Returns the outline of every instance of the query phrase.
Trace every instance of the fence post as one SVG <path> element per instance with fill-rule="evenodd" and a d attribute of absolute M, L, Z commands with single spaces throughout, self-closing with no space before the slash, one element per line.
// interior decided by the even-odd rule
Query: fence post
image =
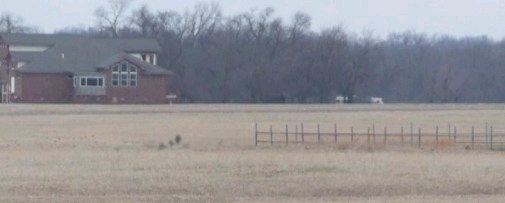
<path fill-rule="evenodd" d="M 367 134 L 367 139 L 369 145 L 370 143 L 370 127 L 368 127 Z"/>
<path fill-rule="evenodd" d="M 449 121 L 448 126 L 448 137 L 450 141 L 451 138 L 451 124 Z"/>
<path fill-rule="evenodd" d="M 485 131 L 486 145 L 489 145 L 488 130 L 488 122 L 486 122 L 485 127 Z"/>
<path fill-rule="evenodd" d="M 374 146 L 376 143 L 376 138 L 375 129 L 375 125 L 374 122 L 372 127 L 373 141 Z"/>
<path fill-rule="evenodd" d="M 257 148 L 258 144 L 258 127 L 257 123 L 254 124 L 255 130 L 255 145 Z"/>
<path fill-rule="evenodd" d="M 354 137 L 353 139 L 354 135 L 354 131 L 353 133 L 354 129 L 355 128 L 351 127 L 351 146 L 353 146 L 354 142 Z"/>
<path fill-rule="evenodd" d="M 436 146 L 438 149 L 438 145 L 439 139 L 438 140 L 439 134 L 439 127 L 437 124 L 436 129 L 436 134 L 435 132 L 436 136 L 435 134 L 436 138 Z"/>
<path fill-rule="evenodd" d="M 411 134 L 411 146 L 415 145 L 414 144 L 414 134 L 413 123 L 410 124 Z"/>
<path fill-rule="evenodd" d="M 304 143 L 304 127 L 302 122 L 301 125 L 301 142 Z"/>
<path fill-rule="evenodd" d="M 295 143 L 298 143 L 298 126 L 296 123 L 295 128 Z"/>
<path fill-rule="evenodd" d="M 421 128 L 419 128 L 419 132 L 418 141 L 419 141 L 418 146 L 420 149 L 421 145 Z"/>
<path fill-rule="evenodd" d="M 335 122 L 334 127 L 334 129 L 335 143 L 337 143 L 337 125 Z"/>
<path fill-rule="evenodd" d="M 493 127 L 491 124 L 490 129 L 490 149 L 493 150 Z"/>
<path fill-rule="evenodd" d="M 321 142 L 320 129 L 320 124 L 318 124 L 317 127 L 318 140 L 319 144 Z"/>
<path fill-rule="evenodd" d="M 387 145 L 387 127 L 385 127 L 384 130 L 384 144 Z"/>
<path fill-rule="evenodd" d="M 271 141 L 271 145 L 273 145 L 273 129 L 271 124 L 270 127 L 270 131 Z"/>
<path fill-rule="evenodd" d="M 288 147 L 289 139 L 288 136 L 289 138 L 288 133 L 288 124 L 286 124 L 286 147 L 287 145 Z"/>
<path fill-rule="evenodd" d="M 472 148 L 473 150 L 473 145 L 475 141 L 475 129 L 473 125 L 472 128 Z"/>
<path fill-rule="evenodd" d="M 453 134 L 454 138 L 454 142 L 456 143 L 457 131 L 457 129 L 455 125 L 454 128 L 454 136 Z"/>
<path fill-rule="evenodd" d="M 404 144 L 404 128 L 402 125 L 401 130 L 401 143 Z"/>

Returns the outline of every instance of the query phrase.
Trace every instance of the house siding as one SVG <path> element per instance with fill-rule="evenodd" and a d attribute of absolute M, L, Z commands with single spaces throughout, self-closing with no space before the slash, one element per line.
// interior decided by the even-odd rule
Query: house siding
<path fill-rule="evenodd" d="M 39 73 L 17 73 L 16 77 L 16 89 L 14 97 L 16 102 L 25 103 L 70 103 L 73 92 L 73 81 L 71 77 L 67 74 Z"/>
<path fill-rule="evenodd" d="M 110 69 L 105 72 L 105 78 L 107 90 L 106 91 L 106 99 L 109 103 L 116 104 L 159 104 L 166 103 L 166 96 L 168 92 L 167 79 L 166 81 L 167 75 L 147 75 L 142 72 L 138 72 L 137 87 L 113 87 L 111 77 L 112 79 L 112 73 Z"/>
<path fill-rule="evenodd" d="M 24 103 L 65 103 L 88 104 L 161 104 L 166 103 L 166 97 L 168 90 L 166 75 L 146 75 L 139 72 L 138 79 L 138 83 L 137 87 L 112 87 L 111 76 L 111 71 L 105 72 L 106 95 L 74 95 L 73 80 L 68 74 L 50 74 L 18 73 L 16 77 L 15 93 L 13 97 L 13 102 Z"/>

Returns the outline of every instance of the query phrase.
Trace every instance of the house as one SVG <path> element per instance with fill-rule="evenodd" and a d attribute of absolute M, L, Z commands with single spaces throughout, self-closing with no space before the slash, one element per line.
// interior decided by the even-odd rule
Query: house
<path fill-rule="evenodd" d="M 157 58 L 161 48 L 154 39 L 141 38 L 127 39 L 94 38 L 76 35 L 24 34 L 0 34 L 0 56 L 4 56 L 10 60 L 2 65 L 1 77 L 9 82 L 4 81 L 3 85 L 7 90 L 11 102 L 28 103 L 71 103 L 128 104 L 151 104 L 168 103 L 167 98 L 172 98 L 180 91 L 175 87 L 170 87 L 171 81 L 177 76 L 172 72 L 157 65 Z M 1 51 L 3 46 L 5 52 Z"/>

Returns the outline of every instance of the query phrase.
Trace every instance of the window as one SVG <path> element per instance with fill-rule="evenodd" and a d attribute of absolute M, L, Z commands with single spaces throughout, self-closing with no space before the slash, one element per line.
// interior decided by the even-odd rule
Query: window
<path fill-rule="evenodd" d="M 104 78 L 102 77 L 80 77 L 80 86 L 83 87 L 102 87 L 104 86 L 103 83 Z"/>
<path fill-rule="evenodd" d="M 121 86 L 124 87 L 128 86 L 128 72 L 121 72 L 121 81 L 120 79 L 121 83 Z"/>
<path fill-rule="evenodd" d="M 87 81 L 86 87 L 87 86 L 98 86 L 98 78 L 87 78 L 86 82 Z"/>
<path fill-rule="evenodd" d="M 137 87 L 138 83 L 138 67 L 125 61 L 112 67 L 112 86 L 117 87 Z"/>
<path fill-rule="evenodd" d="M 119 86 L 119 65 L 115 65 L 112 69 L 112 86 Z"/>
<path fill-rule="evenodd" d="M 121 72 L 128 72 L 128 63 L 127 62 L 123 62 L 121 68 Z"/>
<path fill-rule="evenodd" d="M 152 64 L 154 64 L 154 56 L 155 55 L 151 54 L 149 56 L 149 62 Z"/>
<path fill-rule="evenodd" d="M 120 75 L 121 73 L 120 83 L 122 87 L 127 87 L 128 85 L 128 64 L 127 62 L 123 62 L 121 65 L 121 71 Z"/>
<path fill-rule="evenodd" d="M 130 81 L 130 87 L 136 87 L 137 85 L 137 67 L 132 65 L 130 67 L 130 79 L 129 77 Z"/>

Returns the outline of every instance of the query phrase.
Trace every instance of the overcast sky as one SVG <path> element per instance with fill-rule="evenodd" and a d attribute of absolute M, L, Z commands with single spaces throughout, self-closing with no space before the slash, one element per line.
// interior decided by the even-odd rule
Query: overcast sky
<path fill-rule="evenodd" d="M 304 11 L 312 16 L 312 29 L 317 31 L 325 27 L 329 27 L 341 23 L 350 31 L 359 32 L 365 28 L 371 28 L 379 37 L 384 37 L 391 32 L 401 32 L 409 29 L 430 34 L 449 34 L 457 37 L 468 36 L 487 35 L 495 39 L 502 39 L 505 35 L 505 0 L 372 0 L 216 0 L 222 7 L 225 15 L 229 15 L 247 11 L 254 7 L 261 9 L 272 5 L 276 10 L 276 15 L 282 17 L 287 23 L 296 11 Z M 50 33 L 57 29 L 72 25 L 93 25 L 94 21 L 93 12 L 99 5 L 106 5 L 106 0 L 2 0 L 0 11 L 7 11 L 23 17 L 28 24 L 37 26 Z M 135 0 L 130 9 L 137 8 L 142 4 L 147 4 L 151 10 L 171 10 L 182 11 L 187 8 L 192 8 L 199 0 Z"/>

